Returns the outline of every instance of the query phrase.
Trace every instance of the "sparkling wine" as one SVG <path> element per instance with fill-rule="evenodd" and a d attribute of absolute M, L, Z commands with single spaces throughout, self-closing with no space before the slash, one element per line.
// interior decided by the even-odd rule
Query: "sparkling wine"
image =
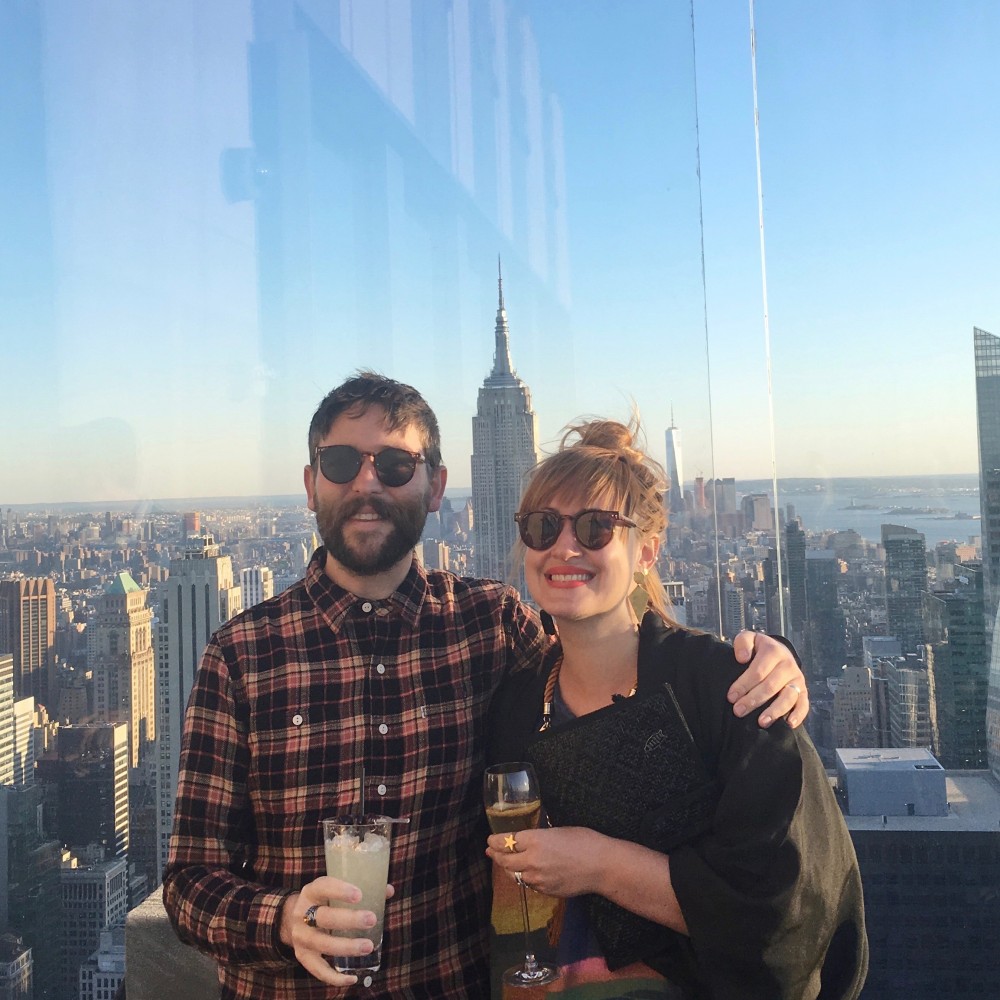
<path fill-rule="evenodd" d="M 501 803 L 496 803 L 487 807 L 486 811 L 489 823 L 493 833 L 513 833 L 536 828 L 539 824 L 541 808 L 540 798 L 529 802 L 511 804 Z"/>

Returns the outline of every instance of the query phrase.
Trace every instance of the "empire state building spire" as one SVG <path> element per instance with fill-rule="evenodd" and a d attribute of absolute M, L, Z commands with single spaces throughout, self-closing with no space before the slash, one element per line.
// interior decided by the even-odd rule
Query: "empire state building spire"
<path fill-rule="evenodd" d="M 502 273 L 500 257 L 498 255 L 498 305 L 495 328 L 495 347 L 493 368 L 485 383 L 489 385 L 517 385 L 518 381 L 511 362 L 509 340 L 509 330 L 504 302 Z"/>
<path fill-rule="evenodd" d="M 514 518 L 526 474 L 535 465 L 537 458 L 537 435 L 529 388 L 515 373 L 510 358 L 509 333 L 503 295 L 502 275 L 498 260 L 498 306 L 495 330 L 495 350 L 493 366 L 479 391 L 476 415 L 473 419 L 472 485 L 475 526 L 475 560 L 477 575 L 490 579 L 507 580 L 510 575 L 509 555 L 517 538 Z"/>

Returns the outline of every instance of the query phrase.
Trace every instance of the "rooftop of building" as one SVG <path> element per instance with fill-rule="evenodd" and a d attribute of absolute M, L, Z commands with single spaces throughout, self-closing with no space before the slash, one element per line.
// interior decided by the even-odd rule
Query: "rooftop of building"
<path fill-rule="evenodd" d="M 13 962 L 21 956 L 26 950 L 23 940 L 17 933 L 5 933 L 0 936 L 0 962 L 9 963 Z"/>
<path fill-rule="evenodd" d="M 909 771 L 915 768 L 941 770 L 941 766 L 931 752 L 925 748 L 838 748 L 836 753 L 848 771 Z"/>
<path fill-rule="evenodd" d="M 124 595 L 130 593 L 141 591 L 142 589 L 128 572 L 119 572 L 106 589 L 106 594 L 113 595 Z"/>
<path fill-rule="evenodd" d="M 845 815 L 846 823 L 850 831 L 878 830 L 926 832 L 1000 832 L 1000 784 L 988 770 L 955 770 L 944 772 L 948 807 L 948 814 L 944 816 L 856 815 Z"/>

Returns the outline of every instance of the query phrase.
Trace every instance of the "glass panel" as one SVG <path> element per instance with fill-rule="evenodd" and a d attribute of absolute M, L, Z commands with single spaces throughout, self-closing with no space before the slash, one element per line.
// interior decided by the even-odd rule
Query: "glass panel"
<path fill-rule="evenodd" d="M 982 995 L 997 966 L 962 938 L 973 920 L 995 927 L 1000 913 L 976 888 L 994 855 L 996 786 L 954 772 L 1000 765 L 1000 642 L 992 649 L 1000 555 L 1000 327 L 996 311 L 999 8 L 988 0 L 953 5 L 757 3 L 754 8 L 770 354 L 765 351 L 749 17 L 746 5 L 633 0 L 181 0 L 168 4 L 0 0 L 0 352 L 6 423 L 0 438 L 0 582 L 35 581 L 16 599 L 57 659 L 16 667 L 0 689 L 18 788 L 35 769 L 30 722 L 110 720 L 121 693 L 109 664 L 127 648 L 161 669 L 127 735 L 133 780 L 130 854 L 156 883 L 170 820 L 180 720 L 196 656 L 168 670 L 171 631 L 213 626 L 299 577 L 316 540 L 301 488 L 308 420 L 322 395 L 358 367 L 372 367 L 419 387 L 441 418 L 452 518 L 431 518 L 421 556 L 461 572 L 506 575 L 516 489 L 476 494 L 474 470 L 520 469 L 534 443 L 551 450 L 566 422 L 586 413 L 625 418 L 638 406 L 652 453 L 675 473 L 669 539 L 660 567 L 684 621 L 733 635 L 742 624 L 788 633 L 805 657 L 813 708 L 809 729 L 831 768 L 836 748 L 933 750 L 947 770 L 949 807 L 969 826 L 978 870 L 962 882 L 959 847 L 947 837 L 905 845 L 914 871 L 937 852 L 950 875 L 933 883 L 934 917 L 966 979 L 938 972 L 939 996 Z M 922 802 L 911 794 L 860 836 L 867 884 L 883 887 L 869 916 L 880 948 L 871 996 L 891 981 L 888 930 L 907 908 L 893 824 L 920 826 Z M 500 420 L 500 397 L 481 390 L 489 378 L 529 399 L 536 421 L 514 419 L 493 452 L 476 440 Z M 57 904 L 58 843 L 38 843 L 38 913 Z M 196 558 L 226 567 L 184 591 L 173 563 L 202 535 Z M 11 800 L 7 823 L 27 844 L 39 803 L 27 791 Z M 131 632 L 101 621 L 130 602 L 141 605 Z M 36 996 L 62 975 L 36 952 Z M 10 588 L 0 600 L 0 644 L 11 639 Z M 920 779 L 942 780 L 921 757 Z M 990 656 L 995 680 L 986 715 Z"/>

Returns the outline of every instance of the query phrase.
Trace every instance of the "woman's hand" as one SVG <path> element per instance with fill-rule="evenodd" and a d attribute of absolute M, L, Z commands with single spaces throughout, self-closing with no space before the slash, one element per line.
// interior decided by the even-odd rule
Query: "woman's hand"
<path fill-rule="evenodd" d="M 767 634 L 743 630 L 737 635 L 732 647 L 739 663 L 750 663 L 747 668 L 729 689 L 728 698 L 736 715 L 742 717 L 773 698 L 773 702 L 757 721 L 762 728 L 767 728 L 777 719 L 784 717 L 791 728 L 795 728 L 805 720 L 809 710 L 809 698 L 804 676 L 791 651 L 782 643 Z"/>
<path fill-rule="evenodd" d="M 555 897 L 570 897 L 599 891 L 599 883 L 605 854 L 615 841 L 590 829 L 579 827 L 563 827 L 522 831 L 515 835 L 495 834 L 489 837 L 487 855 L 513 879 L 519 871 L 525 884 L 533 890 Z M 516 849 L 513 854 L 506 845 L 513 835 Z"/>
<path fill-rule="evenodd" d="M 487 855 L 514 879 L 518 873 L 527 888 L 555 897 L 573 897 L 589 893 L 598 894 L 639 915 L 685 934 L 688 929 L 672 886 L 668 856 L 631 842 L 614 839 L 583 827 L 564 827 L 523 831 L 515 835 L 495 834 L 488 838 Z M 516 850 L 512 853 L 507 845 L 511 836 Z"/>

